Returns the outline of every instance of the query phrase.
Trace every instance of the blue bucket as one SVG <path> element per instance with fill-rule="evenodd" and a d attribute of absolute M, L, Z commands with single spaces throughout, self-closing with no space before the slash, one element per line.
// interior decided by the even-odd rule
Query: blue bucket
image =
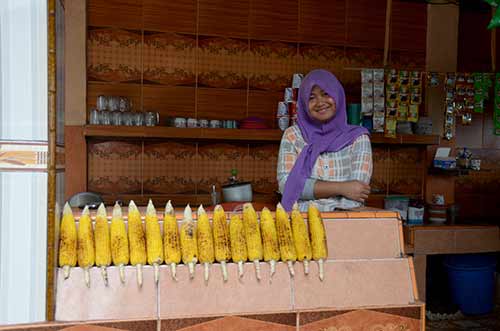
<path fill-rule="evenodd" d="M 492 311 L 494 307 L 494 287 L 495 285 L 494 274 L 496 266 L 496 256 L 487 254 L 465 254 L 463 255 L 451 255 L 447 256 L 444 263 L 448 272 L 448 279 L 452 296 L 453 302 L 458 305 L 463 314 L 474 315 L 486 314 Z"/>

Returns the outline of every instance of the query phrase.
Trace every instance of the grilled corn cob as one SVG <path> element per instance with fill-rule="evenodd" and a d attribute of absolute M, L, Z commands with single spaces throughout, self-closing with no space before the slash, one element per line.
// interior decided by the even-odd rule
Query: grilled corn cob
<path fill-rule="evenodd" d="M 199 260 L 204 266 L 204 278 L 205 282 L 208 282 L 209 274 L 209 270 L 210 264 L 214 263 L 214 244 L 213 239 L 212 228 L 208 216 L 205 211 L 201 204 L 198 209 L 197 216 L 197 234 L 198 248 Z"/>
<path fill-rule="evenodd" d="M 182 252 L 182 260 L 184 264 L 188 265 L 189 268 L 190 278 L 194 278 L 194 269 L 198 259 L 197 235 L 195 225 L 192 219 L 192 211 L 189 204 L 185 207 L 183 221 L 181 227 L 180 233 L 180 237 Z"/>
<path fill-rule="evenodd" d="M 276 211 L 276 227 L 278 236 L 278 240 L 280 249 L 281 260 L 287 263 L 290 274 L 293 278 L 294 274 L 293 263 L 297 258 L 295 247 L 293 240 L 293 236 L 289 219 L 288 215 L 280 203 L 278 203 Z"/>
<path fill-rule="evenodd" d="M 147 206 L 145 223 L 146 227 L 146 239 L 147 255 L 148 263 L 154 267 L 154 278 L 156 285 L 159 280 L 159 266 L 163 261 L 163 247 L 161 231 L 156 212 L 156 210 L 151 200 L 150 199 Z"/>
<path fill-rule="evenodd" d="M 270 264 L 270 280 L 275 272 L 276 261 L 280 260 L 280 253 L 277 234 L 275 220 L 274 220 L 270 211 L 268 208 L 263 208 L 261 212 L 260 219 L 260 225 L 262 237 L 263 249 L 263 254 L 264 260 Z"/>
<path fill-rule="evenodd" d="M 146 251 L 144 231 L 140 213 L 135 204 L 133 200 L 131 200 L 129 205 L 128 214 L 128 232 L 130 252 L 130 261 L 132 265 L 136 266 L 137 270 L 137 283 L 141 288 L 143 281 L 142 271 L 142 267 L 146 262 L 147 258 L 146 255 Z"/>
<path fill-rule="evenodd" d="M 111 264 L 111 258 L 110 235 L 109 228 L 105 206 L 102 202 L 98 209 L 96 217 L 95 228 L 95 243 L 96 265 L 101 267 L 101 272 L 105 285 L 108 286 L 108 277 L 106 268 Z"/>
<path fill-rule="evenodd" d="M 165 208 L 164 223 L 164 246 L 165 262 L 170 265 L 172 278 L 176 281 L 177 280 L 176 273 L 176 266 L 181 260 L 181 248 L 180 243 L 179 232 L 174 210 L 170 200 L 169 200 Z"/>
<path fill-rule="evenodd" d="M 95 255 L 94 238 L 91 217 L 90 219 L 89 209 L 86 205 L 80 217 L 78 228 L 78 264 L 84 271 L 84 275 L 86 286 L 90 288 L 90 279 L 89 268 L 93 266 L 95 262 Z"/>
<path fill-rule="evenodd" d="M 308 207 L 308 221 L 310 237 L 311 238 L 312 254 L 313 259 L 318 262 L 319 270 L 319 277 L 322 282 L 324 278 L 324 260 L 328 257 L 328 253 L 327 244 L 326 234 L 323 221 L 320 213 L 315 203 L 310 203 Z"/>
<path fill-rule="evenodd" d="M 113 263 L 114 265 L 119 267 L 120 281 L 125 284 L 125 273 L 124 266 L 129 263 L 129 247 L 127 234 L 125 224 L 122 215 L 121 207 L 117 202 L 113 209 L 111 224 L 111 252 Z"/>
<path fill-rule="evenodd" d="M 253 207 L 251 203 L 245 203 L 243 206 L 243 221 L 245 229 L 245 236 L 247 247 L 248 259 L 254 263 L 256 275 L 257 280 L 260 281 L 261 277 L 260 272 L 260 261 L 263 257 L 263 251 L 261 235 L 260 227 L 257 218 L 257 214 Z"/>
<path fill-rule="evenodd" d="M 231 252 L 233 262 L 238 262 L 238 274 L 239 278 L 243 277 L 243 264 L 248 258 L 246 242 L 245 237 L 245 231 L 244 226 L 242 220 L 239 215 L 235 214 L 231 216 L 229 227 L 230 234 Z"/>
<path fill-rule="evenodd" d="M 70 268 L 76 266 L 77 260 L 77 232 L 75 220 L 71 209 L 68 203 L 66 203 L 63 210 L 63 216 L 60 227 L 59 257 L 59 266 L 63 268 L 64 275 L 64 279 L 68 278 L 70 274 Z"/>
<path fill-rule="evenodd" d="M 214 210 L 213 221 L 213 229 L 214 245 L 215 259 L 221 263 L 222 272 L 224 282 L 228 280 L 226 262 L 231 259 L 230 239 L 226 216 L 223 207 L 219 205 L 217 205 Z"/>
<path fill-rule="evenodd" d="M 303 218 L 300 211 L 297 203 L 295 203 L 292 210 L 291 217 L 291 223 L 293 236 L 297 255 L 297 260 L 303 262 L 304 268 L 304 272 L 307 276 L 309 273 L 309 262 L 312 256 L 311 245 L 310 241 L 307 227 Z"/>

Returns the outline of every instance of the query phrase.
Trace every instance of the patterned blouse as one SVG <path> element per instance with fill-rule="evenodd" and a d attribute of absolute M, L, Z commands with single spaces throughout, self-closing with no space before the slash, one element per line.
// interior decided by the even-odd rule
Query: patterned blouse
<path fill-rule="evenodd" d="M 341 182 L 352 180 L 358 180 L 369 184 L 372 173 L 372 154 L 370 141 L 368 135 L 362 135 L 356 139 L 353 143 L 336 152 L 327 152 L 320 154 L 314 166 L 311 176 L 306 181 L 304 189 L 298 202 L 301 211 L 306 211 L 309 200 L 313 200 L 317 204 L 320 211 L 332 211 L 335 209 L 349 209 L 360 207 L 361 203 L 339 196 L 329 198 L 315 199 L 314 194 L 314 185 L 317 180 Z M 295 125 L 288 128 L 284 133 L 281 141 L 278 159 L 277 170 L 277 176 L 280 192 L 283 193 L 288 176 L 292 169 L 298 156 L 306 144 L 298 126 Z"/>

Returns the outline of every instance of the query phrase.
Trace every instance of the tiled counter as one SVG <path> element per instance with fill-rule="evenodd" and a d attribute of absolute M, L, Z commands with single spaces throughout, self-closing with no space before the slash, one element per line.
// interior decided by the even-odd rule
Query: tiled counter
<path fill-rule="evenodd" d="M 346 327 L 356 330 L 370 326 L 385 329 L 389 324 L 407 330 L 423 330 L 424 320 L 424 305 L 418 300 L 412 259 L 405 256 L 401 223 L 394 212 L 323 213 L 328 241 L 329 257 L 325 265 L 325 279 L 322 283 L 318 278 L 317 264 L 312 261 L 310 275 L 304 275 L 302 262 L 295 262 L 295 277 L 290 277 L 286 264 L 278 263 L 276 273 L 273 278 L 269 279 L 269 268 L 267 263 L 261 262 L 262 281 L 257 281 L 252 263 L 246 263 L 244 276 L 238 280 L 236 264 L 228 263 L 229 280 L 223 283 L 219 264 L 211 265 L 209 282 L 203 282 L 203 267 L 197 264 L 194 278 L 190 280 L 186 266 L 178 266 L 177 281 L 173 281 L 168 266 L 161 266 L 159 286 L 154 285 L 152 267 L 144 266 L 144 284 L 140 289 L 136 282 L 136 268 L 127 266 L 125 284 L 120 283 L 117 267 L 108 267 L 109 287 L 104 287 L 99 268 L 91 269 L 91 287 L 86 288 L 81 268 L 72 268 L 70 279 L 64 280 L 60 270 L 57 281 L 56 324 L 49 330 L 57 330 L 77 324 L 107 325 L 130 330 L 143 330 L 142 326 L 150 325 L 156 320 L 156 326 L 164 330 L 224 330 L 228 329 L 249 330 L 317 330 Z"/>

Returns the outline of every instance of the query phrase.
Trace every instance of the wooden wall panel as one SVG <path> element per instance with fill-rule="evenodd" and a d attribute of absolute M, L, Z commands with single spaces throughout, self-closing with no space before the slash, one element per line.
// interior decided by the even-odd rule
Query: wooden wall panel
<path fill-rule="evenodd" d="M 128 28 L 129 29 L 135 29 L 139 30 L 142 29 L 142 0 L 87 0 L 88 20 L 88 25 L 92 26 Z"/>
<path fill-rule="evenodd" d="M 250 117 L 259 117 L 265 120 L 268 127 L 273 128 L 277 128 L 276 110 L 279 101 L 283 100 L 284 91 L 280 92 L 250 90 L 248 98 L 248 111 L 247 115 Z"/>
<path fill-rule="evenodd" d="M 312 42 L 325 43 L 339 45 L 344 45 L 346 40 L 346 2 L 343 1 L 300 0 L 300 10 L 298 31 L 299 35 L 299 41 L 304 42 Z"/>
<path fill-rule="evenodd" d="M 272 1 L 264 0 L 251 0 L 251 5 L 249 19 L 249 38 L 273 40 L 296 41 L 298 36 L 298 0 L 276 0 Z"/>
<path fill-rule="evenodd" d="M 141 96 L 141 84 L 110 84 L 98 82 L 89 82 L 87 86 L 87 112 L 94 108 L 96 108 L 97 98 L 100 95 L 115 96 L 123 96 L 128 98 L 131 102 L 133 110 L 140 111 L 144 108 L 143 107 Z"/>
<path fill-rule="evenodd" d="M 458 54 L 458 71 L 491 71 L 491 61 L 490 44 L 491 32 L 486 28 L 490 20 L 490 13 L 480 12 L 470 12 L 460 11 L 459 31 Z"/>
<path fill-rule="evenodd" d="M 197 91 L 198 94 L 197 99 L 197 118 L 214 119 L 226 119 L 239 120 L 246 117 L 247 109 L 247 91 L 245 90 L 206 88 L 198 88 Z"/>
<path fill-rule="evenodd" d="M 391 49 L 413 50 L 420 51 L 425 50 L 426 44 L 427 9 L 427 4 L 423 2 L 418 3 L 414 2 L 400 1 L 393 1 L 391 20 Z"/>
<path fill-rule="evenodd" d="M 248 22 L 249 4 L 250 0 L 236 0 L 232 1 L 216 0 L 199 0 L 198 2 L 199 10 L 198 33 L 204 35 L 211 35 L 231 37 L 248 37 Z"/>
<path fill-rule="evenodd" d="M 151 31 L 164 31 L 185 33 L 196 34 L 197 6 L 197 0 L 178 0 L 174 1 L 154 0 L 143 0 L 144 24 L 144 30 Z"/>
<path fill-rule="evenodd" d="M 384 49 L 385 23 L 386 0 L 346 0 L 347 4 L 347 35 L 346 44 L 352 46 L 371 47 Z"/>
<path fill-rule="evenodd" d="M 160 121 L 162 125 L 166 125 L 166 121 L 168 117 L 183 117 L 187 118 L 196 116 L 195 111 L 195 97 L 196 89 L 193 87 L 174 87 L 160 86 L 144 85 L 143 92 L 144 110 L 159 112 L 160 116 Z"/>

